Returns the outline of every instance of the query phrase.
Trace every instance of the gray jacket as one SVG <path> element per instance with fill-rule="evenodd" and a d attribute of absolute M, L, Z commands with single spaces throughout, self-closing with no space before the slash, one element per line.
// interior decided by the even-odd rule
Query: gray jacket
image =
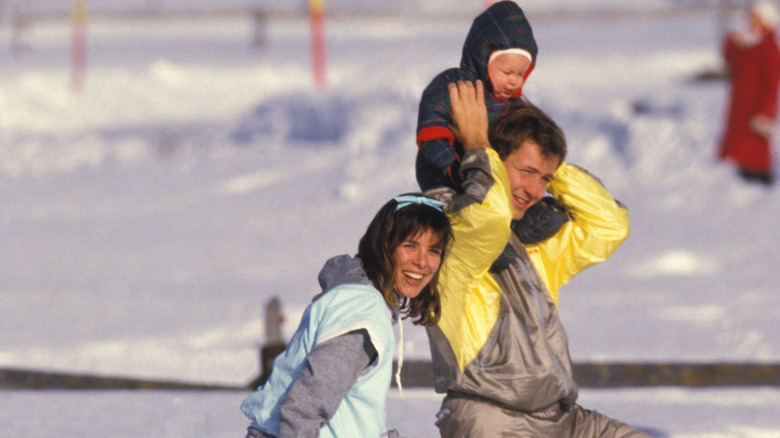
<path fill-rule="evenodd" d="M 448 203 L 449 212 L 453 215 L 454 243 L 441 269 L 442 318 L 437 326 L 428 328 L 437 391 L 448 395 L 486 401 L 515 411 L 532 412 L 560 404 L 574 404 L 579 390 L 573 376 L 566 332 L 561 323 L 555 299 L 558 287 L 582 269 L 607 258 L 628 235 L 628 211 L 611 197 L 595 178 L 574 166 L 562 164 L 549 188 L 575 217 L 558 234 L 542 244 L 524 246 L 510 230 L 512 210 L 508 196 L 508 182 L 503 164 L 493 149 L 476 149 L 466 153 L 461 165 L 465 193 L 457 195 L 449 189 L 437 189 L 426 193 Z M 499 272 L 488 272 L 492 262 L 506 253 L 511 253 L 511 262 Z"/>

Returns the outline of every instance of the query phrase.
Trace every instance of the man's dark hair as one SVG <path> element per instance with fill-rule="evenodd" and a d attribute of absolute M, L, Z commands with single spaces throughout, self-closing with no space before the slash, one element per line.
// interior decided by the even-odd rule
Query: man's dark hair
<path fill-rule="evenodd" d="M 501 159 L 505 160 L 511 152 L 522 146 L 525 141 L 530 140 L 537 144 L 545 157 L 558 157 L 558 164 L 563 163 L 567 150 L 566 140 L 563 132 L 549 116 L 533 104 L 524 99 L 519 101 L 508 112 L 491 123 L 488 134 L 490 144 L 498 153 Z"/>

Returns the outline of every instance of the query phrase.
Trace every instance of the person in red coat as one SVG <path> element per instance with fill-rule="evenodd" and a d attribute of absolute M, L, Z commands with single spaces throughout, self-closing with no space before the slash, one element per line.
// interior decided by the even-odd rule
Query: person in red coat
<path fill-rule="evenodd" d="M 718 154 L 719 159 L 732 161 L 738 168 L 741 175 L 745 180 L 771 184 L 774 178 L 771 142 L 778 109 L 778 86 L 780 82 L 780 56 L 775 29 L 780 15 L 774 4 L 766 1 L 759 1 L 752 6 L 748 16 L 750 29 L 733 32 L 727 36 L 724 43 L 723 54 L 731 76 L 730 104 L 728 110 L 728 120 Z"/>

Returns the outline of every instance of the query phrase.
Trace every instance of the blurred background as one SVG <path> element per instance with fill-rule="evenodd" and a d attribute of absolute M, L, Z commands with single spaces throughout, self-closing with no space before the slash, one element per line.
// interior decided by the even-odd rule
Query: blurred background
<path fill-rule="evenodd" d="M 439 71 L 459 65 L 462 44 L 472 20 L 487 4 L 480 1 L 400 0 L 393 2 L 341 0 L 279 2 L 239 0 L 1 1 L 0 13 L 0 368 L 242 387 L 259 375 L 258 349 L 266 337 L 265 306 L 277 297 L 283 312 L 282 337 L 288 338 L 317 288 L 316 275 L 327 257 L 353 252 L 373 213 L 392 196 L 417 189 L 414 177 L 416 110 L 422 90 Z M 777 252 L 780 203 L 777 187 L 745 183 L 730 165 L 715 159 L 727 105 L 728 82 L 720 51 L 725 32 L 745 25 L 746 1 L 545 0 L 519 3 L 529 18 L 540 49 L 538 64 L 523 93 L 553 116 L 567 133 L 571 161 L 595 173 L 631 213 L 632 235 L 611 259 L 582 273 L 561 290 L 561 313 L 575 363 L 743 363 L 768 365 L 773 373 L 780 358 Z M 110 391 L 101 395 L 50 393 L 46 395 L 0 390 L 0 431 L 27 437 L 52 406 L 81 405 L 99 419 L 102 407 L 118 405 L 138 416 L 150 415 L 146 428 L 127 419 L 94 420 L 97 433 L 119 423 L 127 434 L 176 435 L 196 428 L 201 436 L 240 434 L 243 421 L 237 407 L 244 393 L 190 396 L 162 393 L 137 399 Z M 780 426 L 768 400 L 780 400 L 775 383 L 743 392 L 709 393 L 665 388 L 657 392 L 583 392 L 583 397 L 621 418 L 637 418 L 660 436 L 777 436 Z M 436 411 L 437 398 L 413 392 L 412 401 L 393 400 L 389 419 L 403 419 L 415 410 Z M 430 358 L 423 329 L 406 324 L 405 358 L 424 361 Z M 76 436 L 90 436 L 75 410 L 52 418 Z M 698 421 L 692 413 L 730 412 L 714 422 Z M 417 430 L 425 436 L 432 426 L 426 416 Z"/>

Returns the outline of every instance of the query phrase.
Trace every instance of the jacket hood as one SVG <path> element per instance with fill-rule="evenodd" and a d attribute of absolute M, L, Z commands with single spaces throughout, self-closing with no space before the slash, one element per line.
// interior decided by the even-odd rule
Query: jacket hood
<path fill-rule="evenodd" d="M 332 258 L 327 261 L 317 277 L 323 293 L 343 284 L 360 284 L 373 285 L 364 272 L 360 259 L 356 257 L 352 257 L 348 255 L 340 255 Z"/>
<path fill-rule="evenodd" d="M 487 89 L 492 92 L 492 84 L 489 79 L 487 71 L 488 60 L 493 51 L 514 48 L 518 48 L 529 52 L 532 56 L 532 62 L 524 77 L 527 78 L 536 63 L 538 50 L 530 24 L 520 7 L 513 1 L 502 1 L 492 5 L 478 16 L 474 20 L 464 43 L 461 65 L 461 69 L 471 72 L 486 85 Z M 514 97 L 519 97 L 520 91 Z"/>
<path fill-rule="evenodd" d="M 354 284 L 366 285 L 376 288 L 364 271 L 359 257 L 354 257 L 347 255 L 341 255 L 330 258 L 325 264 L 318 275 L 318 281 L 322 291 L 311 300 L 315 301 L 327 292 L 335 287 L 347 284 L 356 285 Z M 393 323 L 399 322 L 400 318 L 399 310 L 388 305 L 388 308 L 391 310 Z"/>

